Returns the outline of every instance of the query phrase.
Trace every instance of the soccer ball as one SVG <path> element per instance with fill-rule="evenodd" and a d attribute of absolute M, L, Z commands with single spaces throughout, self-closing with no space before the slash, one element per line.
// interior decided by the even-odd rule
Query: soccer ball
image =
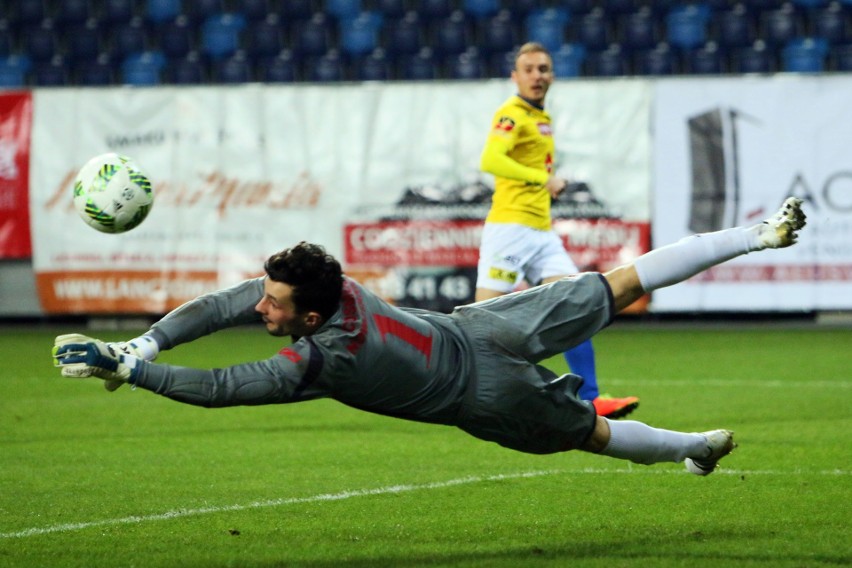
<path fill-rule="evenodd" d="M 93 158 L 82 167 L 75 180 L 73 192 L 74 205 L 81 217 L 90 227 L 105 233 L 123 233 L 136 227 L 146 218 L 152 207 L 154 197 L 149 179 L 130 158 L 113 153 L 107 153 Z"/>

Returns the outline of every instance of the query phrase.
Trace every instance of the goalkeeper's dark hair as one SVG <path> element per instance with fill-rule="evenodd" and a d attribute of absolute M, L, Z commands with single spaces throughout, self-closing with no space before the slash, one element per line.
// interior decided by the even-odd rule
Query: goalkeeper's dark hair
<path fill-rule="evenodd" d="M 343 280 L 341 265 L 334 257 L 328 254 L 322 246 L 302 241 L 294 246 L 272 255 L 265 263 L 264 268 L 270 280 L 287 284 L 293 287 L 292 299 L 298 312 L 316 311 L 328 322 L 338 308 L 342 292 Z"/>

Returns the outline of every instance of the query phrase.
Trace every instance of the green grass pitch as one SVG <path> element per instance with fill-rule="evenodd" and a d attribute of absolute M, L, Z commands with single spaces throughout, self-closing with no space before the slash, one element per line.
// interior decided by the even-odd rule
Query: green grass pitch
<path fill-rule="evenodd" d="M 720 326 L 702 329 L 617 323 L 594 339 L 601 383 L 613 395 L 637 394 L 643 401 L 632 417 L 656 426 L 692 431 L 723 427 L 735 430 L 740 447 L 707 479 L 689 475 L 680 463 L 643 466 L 578 452 L 532 457 L 478 441 L 452 428 L 401 421 L 353 410 L 333 401 L 210 410 L 186 406 L 128 386 L 108 394 L 96 380 L 64 380 L 51 365 L 50 349 L 54 335 L 77 330 L 109 340 L 127 339 L 136 332 L 16 327 L 0 333 L 0 567 L 103 566 L 417 567 L 666 566 L 797 567 L 852 566 L 852 329 Z M 258 328 L 226 331 L 161 355 L 161 361 L 207 368 L 267 357 L 281 345 Z M 566 365 L 556 357 L 547 363 L 560 373 Z"/>

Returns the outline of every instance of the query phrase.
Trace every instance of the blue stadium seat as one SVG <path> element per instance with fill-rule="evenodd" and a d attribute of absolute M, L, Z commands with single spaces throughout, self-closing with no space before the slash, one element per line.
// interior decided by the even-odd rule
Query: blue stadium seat
<path fill-rule="evenodd" d="M 581 14 L 585 14 L 597 7 L 601 9 L 600 3 L 594 0 L 558 0 L 556 5 L 568 11 L 573 17 Z M 543 2 L 539 2 L 540 5 Z"/>
<path fill-rule="evenodd" d="M 617 44 L 613 44 L 605 50 L 588 53 L 587 58 L 587 68 L 590 75 L 594 76 L 609 77 L 630 75 L 631 67 L 629 59 Z"/>
<path fill-rule="evenodd" d="M 230 57 L 241 47 L 241 34 L 246 25 L 246 20 L 242 15 L 233 13 L 226 13 L 209 17 L 203 24 L 201 30 L 201 51 L 207 56 L 215 60 Z"/>
<path fill-rule="evenodd" d="M 392 78 L 391 63 L 386 54 L 381 48 L 377 48 L 367 56 L 359 59 L 357 62 L 356 79 L 363 81 L 385 81 Z"/>
<path fill-rule="evenodd" d="M 491 17 L 497 13 L 501 8 L 501 4 L 500 0 L 462 0 L 462 8 L 466 15 L 476 20 L 479 20 Z"/>
<path fill-rule="evenodd" d="M 280 5 L 280 15 L 283 22 L 296 22 L 307 21 L 316 13 L 320 12 L 320 7 L 317 0 L 283 0 Z"/>
<path fill-rule="evenodd" d="M 443 20 L 432 22 L 431 46 L 437 56 L 444 59 L 455 56 L 463 52 L 474 43 L 463 12 L 456 10 L 449 17 Z"/>
<path fill-rule="evenodd" d="M 690 50 L 702 45 L 706 42 L 708 24 L 710 13 L 704 6 L 698 5 L 677 6 L 669 13 L 666 20 L 667 26 L 667 41 L 674 48 L 685 50 Z"/>
<path fill-rule="evenodd" d="M 817 10 L 811 15 L 812 27 L 812 32 L 814 36 L 825 38 L 830 45 L 838 45 L 846 43 L 852 40 L 852 3 L 848 10 L 844 10 L 843 6 L 837 2 L 833 2 L 822 9 Z"/>
<path fill-rule="evenodd" d="M 732 51 L 731 60 L 731 71 L 734 73 L 770 73 L 775 71 L 777 67 L 772 53 L 762 40 L 758 40 L 751 46 L 736 49 Z"/>
<path fill-rule="evenodd" d="M 832 70 L 842 72 L 852 72 L 852 44 L 846 44 L 842 45 L 837 45 L 830 48 L 829 56 Z"/>
<path fill-rule="evenodd" d="M 566 10 L 552 7 L 534 11 L 528 15 L 525 22 L 526 41 L 534 41 L 542 44 L 551 52 L 556 51 L 566 41 L 566 30 L 571 16 Z"/>
<path fill-rule="evenodd" d="M 125 23 L 117 23 L 109 27 L 108 40 L 110 44 L 109 49 L 115 59 L 123 61 L 126 57 L 132 54 L 148 50 L 151 46 L 149 42 L 149 36 L 144 22 L 141 17 L 135 16 Z"/>
<path fill-rule="evenodd" d="M 91 18 L 82 24 L 67 25 L 64 30 L 65 40 L 65 49 L 68 59 L 72 61 L 93 60 L 102 52 L 105 47 L 104 42 L 105 31 L 100 28 L 98 20 Z"/>
<path fill-rule="evenodd" d="M 180 15 L 174 19 L 158 26 L 155 33 L 159 49 L 170 59 L 179 59 L 187 56 L 190 52 L 198 49 L 196 34 L 197 27 L 191 23 L 189 19 L 184 15 Z"/>
<path fill-rule="evenodd" d="M 85 23 L 88 19 L 97 17 L 90 0 L 56 0 L 54 18 L 58 26 L 75 25 L 79 25 Z"/>
<path fill-rule="evenodd" d="M 616 17 L 620 14 L 625 14 L 630 13 L 637 9 L 637 2 L 634 0 L 598 0 L 597 5 L 601 6 L 606 13 L 611 17 Z"/>
<path fill-rule="evenodd" d="M 371 12 L 362 12 L 356 16 L 342 20 L 338 24 L 339 28 L 340 48 L 344 55 L 348 57 L 360 57 L 372 52 L 378 45 L 378 39 L 381 28 L 381 19 Z"/>
<path fill-rule="evenodd" d="M 14 0 L 12 3 L 12 19 L 19 25 L 23 27 L 34 26 L 49 16 L 48 6 L 46 0 Z"/>
<path fill-rule="evenodd" d="M 331 30 L 330 25 L 326 17 L 323 13 L 314 13 L 309 20 L 294 25 L 291 29 L 294 37 L 293 48 L 295 53 L 299 56 L 311 57 L 312 56 L 319 56 L 331 49 Z"/>
<path fill-rule="evenodd" d="M 115 65 L 110 55 L 106 53 L 102 53 L 96 60 L 80 62 L 74 65 L 73 73 L 76 84 L 82 86 L 105 86 L 114 84 L 115 80 Z"/>
<path fill-rule="evenodd" d="M 55 55 L 61 53 L 59 37 L 54 27 L 54 22 L 50 19 L 46 17 L 38 26 L 31 28 L 22 34 L 23 51 L 29 58 L 32 62 L 44 62 L 48 61 Z"/>
<path fill-rule="evenodd" d="M 187 0 L 183 5 L 182 14 L 188 17 L 193 24 L 203 26 L 208 20 L 220 17 L 229 13 L 226 8 L 225 0 Z M 245 16 L 238 12 L 233 13 L 245 22 Z"/>
<path fill-rule="evenodd" d="M 711 41 L 700 47 L 690 51 L 685 54 L 684 62 L 685 72 L 698 75 L 711 75 L 722 74 L 726 72 L 727 68 L 724 55 L 716 43 Z"/>
<path fill-rule="evenodd" d="M 397 58 L 403 55 L 410 55 L 415 53 L 425 45 L 425 37 L 419 16 L 416 11 L 409 11 L 400 19 L 388 21 L 384 28 L 384 47 L 388 55 L 392 58 Z"/>
<path fill-rule="evenodd" d="M 200 55 L 194 51 L 181 58 L 173 58 L 168 61 L 165 70 L 165 80 L 170 83 L 181 85 L 192 85 L 203 84 L 208 81 L 208 74 L 206 66 Z"/>
<path fill-rule="evenodd" d="M 786 4 L 779 8 L 774 10 L 768 10 L 761 13 L 759 21 L 760 36 L 762 40 L 766 42 L 770 48 L 779 48 L 795 38 L 801 36 L 804 32 L 804 24 L 790 4 Z"/>
<path fill-rule="evenodd" d="M 246 50 L 249 56 L 255 60 L 260 60 L 275 57 L 285 48 L 284 32 L 284 28 L 277 13 L 268 14 L 264 20 L 254 20 L 248 22 L 245 35 L 246 39 Z"/>
<path fill-rule="evenodd" d="M 26 86 L 29 72 L 32 66 L 32 62 L 24 55 L 11 55 L 0 59 L 0 87 L 9 88 L 18 88 Z"/>
<path fill-rule="evenodd" d="M 480 21 L 477 26 L 477 43 L 485 54 L 489 56 L 495 53 L 503 53 L 514 50 L 520 42 L 512 14 L 509 10 L 501 10 L 495 16 Z"/>
<path fill-rule="evenodd" d="M 307 64 L 308 80 L 316 82 L 337 82 L 345 80 L 345 70 L 343 61 L 339 54 L 336 50 L 330 50 L 327 53 L 315 58 Z"/>
<path fill-rule="evenodd" d="M 618 40 L 622 47 L 631 50 L 645 50 L 654 47 L 661 39 L 656 16 L 647 5 L 635 11 L 620 16 L 618 20 L 619 24 Z"/>
<path fill-rule="evenodd" d="M 713 39 L 724 49 L 738 47 L 744 47 L 752 44 L 756 40 L 755 21 L 742 4 L 737 4 L 733 8 L 714 12 L 712 18 Z"/>
<path fill-rule="evenodd" d="M 488 69 L 486 63 L 481 56 L 476 48 L 470 48 L 459 54 L 451 58 L 448 64 L 449 78 L 456 80 L 476 80 L 488 77 Z"/>
<path fill-rule="evenodd" d="M 677 60 L 676 55 L 667 44 L 662 43 L 652 49 L 638 51 L 635 55 L 635 62 L 634 71 L 639 75 L 657 76 L 672 75 L 678 73 Z"/>
<path fill-rule="evenodd" d="M 324 0 L 324 9 L 325 13 L 338 20 L 348 20 L 356 17 L 361 13 L 363 9 L 361 0 Z"/>
<path fill-rule="evenodd" d="M 433 52 L 430 47 L 423 47 L 415 54 L 403 57 L 400 67 L 400 73 L 402 78 L 406 80 L 430 80 L 440 78 L 440 68 Z"/>
<path fill-rule="evenodd" d="M 151 86 L 161 84 L 161 76 L 166 63 L 165 57 L 161 52 L 153 51 L 147 51 L 138 54 L 132 55 L 126 58 L 122 65 L 122 82 L 125 84 L 139 86 Z"/>
<path fill-rule="evenodd" d="M 266 61 L 258 67 L 258 79 L 265 83 L 291 83 L 297 81 L 299 76 L 299 69 L 291 50 L 283 50 L 278 56 L 270 60 Z"/>
<path fill-rule="evenodd" d="M 102 0 L 100 19 L 106 24 L 111 25 L 115 25 L 129 22 L 134 17 L 139 15 L 136 8 L 136 0 Z"/>
<path fill-rule="evenodd" d="M 503 78 L 509 77 L 515 66 L 516 50 L 510 50 L 512 51 L 500 52 L 491 54 L 489 61 L 489 76 Z"/>
<path fill-rule="evenodd" d="M 825 71 L 829 48 L 828 42 L 823 38 L 806 37 L 792 40 L 782 49 L 782 70 L 787 72 L 810 73 L 817 73 Z"/>
<path fill-rule="evenodd" d="M 49 87 L 66 86 L 70 84 L 70 79 L 68 71 L 68 65 L 62 56 L 56 55 L 50 61 L 37 64 L 33 69 L 32 74 L 32 81 L 35 86 L 44 87 Z"/>
<path fill-rule="evenodd" d="M 573 78 L 583 75 L 583 68 L 586 55 L 585 47 L 581 44 L 575 43 L 565 43 L 557 50 L 552 53 L 553 70 L 556 78 Z"/>
<path fill-rule="evenodd" d="M 829 4 L 829 0 L 791 0 L 791 2 L 794 6 L 803 10 L 813 10 L 823 8 Z"/>
<path fill-rule="evenodd" d="M 156 24 L 174 19 L 183 12 L 183 7 L 182 0 L 147 0 L 145 14 L 146 21 Z"/>
<path fill-rule="evenodd" d="M 408 9 L 407 7 L 406 0 L 374 0 L 373 4 L 376 10 L 383 15 L 386 21 L 390 21 L 400 19 L 406 14 Z"/>
<path fill-rule="evenodd" d="M 238 51 L 229 57 L 211 62 L 211 70 L 212 78 L 215 83 L 226 84 L 239 84 L 248 83 L 254 81 L 254 70 L 252 65 L 245 53 Z"/>
<path fill-rule="evenodd" d="M 610 24 L 610 20 L 600 8 L 595 8 L 576 19 L 574 27 L 574 34 L 577 42 L 581 43 L 590 51 L 598 51 L 606 49 L 613 42 L 612 31 Z"/>
<path fill-rule="evenodd" d="M 417 10 L 420 14 L 422 19 L 428 22 L 435 20 L 442 20 L 448 18 L 454 10 L 454 7 L 450 0 L 420 0 L 417 4 Z"/>
<path fill-rule="evenodd" d="M 277 15 L 270 0 L 236 0 L 234 11 L 243 15 L 248 22 L 259 22 L 264 20 L 271 14 Z"/>

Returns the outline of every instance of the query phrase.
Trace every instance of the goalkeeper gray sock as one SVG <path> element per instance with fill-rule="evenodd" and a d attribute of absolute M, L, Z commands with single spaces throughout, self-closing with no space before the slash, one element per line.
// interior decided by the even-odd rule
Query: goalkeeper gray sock
<path fill-rule="evenodd" d="M 647 465 L 662 462 L 679 462 L 690 456 L 702 455 L 707 449 L 707 440 L 702 434 L 694 433 L 685 433 L 655 428 L 636 421 L 614 421 L 606 419 L 610 428 L 610 439 L 608 445 L 599 453 L 611 457 L 629 460 L 635 463 Z"/>

